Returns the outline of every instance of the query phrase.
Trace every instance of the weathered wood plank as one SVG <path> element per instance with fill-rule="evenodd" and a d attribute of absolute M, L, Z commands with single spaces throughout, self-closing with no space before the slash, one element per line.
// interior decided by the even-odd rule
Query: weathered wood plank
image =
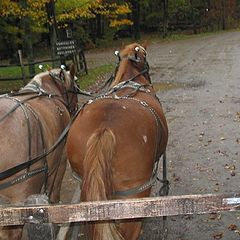
<path fill-rule="evenodd" d="M 20 225 L 29 222 L 40 222 L 44 223 L 48 222 L 57 223 L 88 221 L 124 219 L 167 216 L 193 214 L 198 214 L 227 211 L 235 211 L 240 210 L 240 194 L 214 195 L 216 194 L 206 194 L 204 195 L 194 195 L 172 196 L 136 199 L 124 200 L 119 200 L 88 202 L 76 204 L 62 204 L 46 206 L 2 206 L 0 209 L 0 225 Z"/>

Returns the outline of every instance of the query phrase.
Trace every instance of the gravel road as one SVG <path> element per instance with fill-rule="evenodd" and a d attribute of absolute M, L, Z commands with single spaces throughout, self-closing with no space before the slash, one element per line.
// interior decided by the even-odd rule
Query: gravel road
<path fill-rule="evenodd" d="M 157 94 L 164 108 L 169 126 L 169 140 L 167 149 L 168 169 L 168 176 L 171 184 L 169 195 L 220 193 L 239 193 L 240 179 L 240 68 L 240 32 L 227 32 L 213 35 L 193 37 L 192 39 L 169 42 L 159 42 L 151 43 L 148 48 L 148 59 L 151 70 L 151 77 L 157 90 Z M 168 229 L 167 240 L 209 240 L 214 239 L 235 240 L 240 239 L 240 212 L 209 214 L 200 215 L 168 217 L 167 225 Z M 115 49 L 86 52 L 86 58 L 90 67 L 100 64 L 111 63 L 116 60 L 113 54 Z M 159 239 L 160 225 L 161 219 L 147 220 L 140 240 Z M 159 186 L 152 191 L 154 195 Z M 232 226 L 231 231 L 228 226 Z"/>

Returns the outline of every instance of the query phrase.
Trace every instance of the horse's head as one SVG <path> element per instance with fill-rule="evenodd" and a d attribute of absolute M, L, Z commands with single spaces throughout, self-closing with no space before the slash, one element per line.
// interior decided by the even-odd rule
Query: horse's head
<path fill-rule="evenodd" d="M 38 93 L 40 95 L 47 95 L 50 97 L 60 97 L 72 116 L 74 114 L 77 108 L 78 99 L 77 97 L 78 89 L 76 81 L 75 70 L 75 66 L 71 65 L 69 72 L 64 69 L 54 69 L 37 74 L 20 92 L 34 93 Z"/>
<path fill-rule="evenodd" d="M 130 80 L 134 80 L 140 76 L 144 76 L 145 80 L 149 82 L 150 84 L 150 79 L 148 73 L 149 67 L 146 58 L 147 53 L 146 49 L 146 45 L 143 46 L 137 43 L 133 43 L 124 47 L 120 52 L 116 50 L 115 54 L 118 58 L 119 62 L 116 72 L 114 81 L 112 82 L 111 87 L 119 83 L 120 82 Z"/>
<path fill-rule="evenodd" d="M 53 73 L 52 75 L 50 71 L 50 75 L 53 79 L 58 87 L 59 90 L 70 113 L 70 114 L 74 114 L 77 108 L 78 99 L 77 95 L 78 91 L 78 88 L 76 80 L 77 80 L 76 75 L 75 77 L 76 70 L 74 65 L 71 65 L 69 72 L 64 69 L 61 69 L 59 73 L 59 75 L 57 78 Z"/>

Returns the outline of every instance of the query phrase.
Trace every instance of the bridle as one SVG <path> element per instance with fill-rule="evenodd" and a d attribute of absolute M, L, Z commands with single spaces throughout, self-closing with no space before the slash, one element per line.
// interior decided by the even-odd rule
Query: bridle
<path fill-rule="evenodd" d="M 77 97 L 78 92 L 79 94 L 79 88 L 76 81 L 74 79 L 70 81 L 71 86 L 70 89 L 67 89 L 64 85 L 65 76 L 64 71 L 62 68 L 58 76 L 56 73 L 50 71 L 49 74 L 51 76 L 52 80 L 56 82 L 56 85 L 61 93 L 61 95 L 64 99 L 63 103 L 64 103 L 70 114 L 70 115 L 74 114 L 75 111 L 76 113 L 77 107 L 74 109 L 71 108 L 72 104 L 73 106 L 74 97 L 78 98 Z M 71 98 L 69 98 L 69 94 L 71 94 Z"/>
<path fill-rule="evenodd" d="M 114 55 L 118 57 L 118 63 L 115 70 L 114 76 L 116 76 L 116 74 L 119 68 L 120 63 L 124 60 L 127 60 L 135 64 L 135 67 L 138 68 L 138 65 L 142 63 L 143 60 L 143 67 L 144 68 L 140 69 L 139 73 L 134 76 L 128 80 L 126 81 L 132 81 L 136 79 L 138 77 L 142 75 L 148 80 L 150 85 L 152 84 L 151 79 L 149 73 L 149 66 L 148 62 L 146 58 L 147 54 L 147 52 L 145 48 L 139 45 L 134 48 L 134 54 L 132 55 L 128 54 L 127 56 L 121 56 L 120 52 L 119 51 L 115 51 Z M 141 52 L 142 52 L 142 58 L 137 54 Z"/>
<path fill-rule="evenodd" d="M 102 93 L 105 94 L 112 90 L 110 89 L 109 89 L 115 78 L 119 68 L 119 66 L 122 60 L 128 60 L 136 64 L 136 66 L 142 61 L 140 57 L 139 58 L 138 53 L 141 49 L 144 55 L 143 58 L 144 64 L 143 69 L 137 74 L 132 77 L 126 81 L 125 82 L 125 86 L 129 83 L 133 82 L 136 78 L 142 75 L 147 79 L 148 79 L 149 83 L 148 85 L 152 86 L 151 77 L 150 79 L 149 70 L 149 65 L 146 58 L 147 52 L 145 48 L 139 45 L 140 46 L 135 47 L 135 52 L 134 56 L 130 55 L 126 56 L 125 57 L 121 56 L 119 51 L 115 51 L 114 54 L 118 59 L 115 69 L 113 73 L 105 83 L 96 90 L 94 91 L 89 92 L 81 90 L 78 86 L 78 93 L 86 96 L 95 98 L 99 96 L 99 92 L 101 96 L 102 95 Z M 114 88 L 115 90 L 119 87 L 115 86 Z M 104 92 L 105 89 L 105 93 Z"/>

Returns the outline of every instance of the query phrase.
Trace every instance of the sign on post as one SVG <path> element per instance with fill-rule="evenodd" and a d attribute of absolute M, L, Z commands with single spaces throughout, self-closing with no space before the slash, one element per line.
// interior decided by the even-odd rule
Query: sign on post
<path fill-rule="evenodd" d="M 62 56 L 67 56 L 73 54 L 75 54 L 77 50 L 77 47 L 76 40 L 65 40 L 63 41 L 58 41 L 56 44 L 57 55 Z"/>

